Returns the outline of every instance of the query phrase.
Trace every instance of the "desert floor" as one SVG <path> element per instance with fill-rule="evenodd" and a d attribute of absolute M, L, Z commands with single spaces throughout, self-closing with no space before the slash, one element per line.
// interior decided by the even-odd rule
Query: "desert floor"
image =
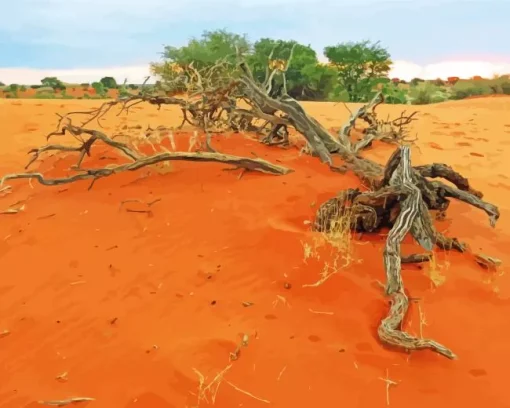
<path fill-rule="evenodd" d="M 510 260 L 510 98 L 484 98 L 419 107 L 419 120 L 412 129 L 420 138 L 413 152 L 413 163 L 448 162 L 502 211 L 497 228 L 492 229 L 484 212 L 453 201 L 446 220 L 436 224 L 438 229 L 467 242 L 471 249 L 503 260 L 501 272 L 487 272 L 468 255 L 438 252 L 436 265 L 406 266 L 402 274 L 410 296 L 421 299 L 411 306 L 405 330 L 433 338 L 451 348 L 460 359 L 451 361 L 427 351 L 405 353 L 384 348 L 377 340 L 376 328 L 389 307 L 378 281 L 385 282 L 382 258 L 384 235 L 365 236 L 352 244 L 353 261 L 318 287 L 302 287 L 317 281 L 325 265 L 333 266 L 337 253 L 308 230 L 318 205 L 342 189 L 360 185 L 354 175 L 332 173 L 315 158 L 299 155 L 298 149 L 269 148 L 241 135 L 215 137 L 214 146 L 223 152 L 265 158 L 296 170 L 288 175 L 240 174 L 220 164 L 174 162 L 164 171 L 144 169 L 99 180 L 88 192 L 89 181 L 48 188 L 25 180 L 8 182 L 13 192 L 0 198 L 0 210 L 26 205 L 18 214 L 0 214 L 0 408 L 37 407 L 39 402 L 77 397 L 94 397 L 94 402 L 76 404 L 97 408 L 176 408 L 197 406 L 200 371 L 207 386 L 225 368 L 214 403 L 218 407 L 386 407 L 407 407 L 509 407 L 507 365 L 510 360 L 510 278 L 507 266 Z M 21 171 L 28 161 L 27 150 L 45 143 L 45 135 L 57 125 L 55 113 L 97 107 L 101 101 L 0 100 L 0 174 Z M 109 133 L 126 126 L 178 126 L 180 112 L 172 107 L 145 107 L 133 110 L 127 117 L 108 116 L 103 125 Z M 349 116 L 343 104 L 303 103 L 306 110 L 329 128 L 339 127 Z M 62 159 L 48 158 L 32 166 L 50 174 L 65 174 L 75 158 L 73 153 Z M 379 143 L 364 155 L 384 163 L 393 148 Z M 84 165 L 102 165 L 109 160 L 99 145 Z M 200 406 L 212 406 L 216 382 L 203 392 Z M 379 106 L 380 115 L 398 116 L 403 106 Z M 131 211 L 147 209 L 142 203 L 120 204 L 129 199 L 153 202 L 151 214 Z M 176 134 L 181 149 L 188 149 L 189 133 Z M 304 259 L 306 246 L 315 248 L 320 256 Z M 240 348 L 236 361 L 228 361 L 244 338 L 249 344 Z M 386 376 L 396 383 L 387 389 Z"/>

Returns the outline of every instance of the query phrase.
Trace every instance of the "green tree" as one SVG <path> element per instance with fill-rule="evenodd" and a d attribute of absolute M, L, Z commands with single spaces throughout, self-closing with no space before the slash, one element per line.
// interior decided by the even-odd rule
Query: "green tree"
<path fill-rule="evenodd" d="M 100 83 L 102 83 L 105 89 L 117 89 L 118 87 L 116 80 L 112 77 L 104 77 L 100 79 Z"/>
<path fill-rule="evenodd" d="M 92 87 L 95 91 L 97 95 L 101 96 L 105 96 L 106 94 L 106 90 L 102 82 L 93 82 L 91 85 Z"/>
<path fill-rule="evenodd" d="M 46 77 L 41 80 L 42 85 L 46 87 L 50 87 L 54 89 L 55 90 L 61 90 L 65 89 L 65 85 L 62 81 L 55 77 Z"/>
<path fill-rule="evenodd" d="M 329 67 L 324 65 L 320 65 L 315 51 L 308 45 L 299 44 L 295 41 L 274 40 L 269 38 L 263 38 L 254 43 L 253 51 L 247 59 L 255 78 L 260 82 L 264 81 L 269 62 L 269 58 L 273 61 L 278 61 L 286 66 L 292 51 L 292 58 L 285 74 L 288 95 L 298 99 L 324 99 L 332 88 L 334 82 L 335 72 Z M 276 75 L 273 81 L 273 87 L 282 87 L 284 78 L 280 75 Z"/>
<path fill-rule="evenodd" d="M 20 88 L 21 87 L 17 84 L 10 84 L 8 88 L 9 91 L 15 93 L 17 93 Z"/>
<path fill-rule="evenodd" d="M 355 102 L 365 101 L 369 99 L 374 85 L 377 79 L 387 77 L 390 69 L 391 61 L 389 52 L 378 43 L 372 43 L 369 41 L 354 42 L 343 43 L 333 46 L 329 46 L 324 49 L 324 53 L 331 65 L 337 69 L 339 84 L 346 90 L 349 95 L 350 101 Z"/>
<path fill-rule="evenodd" d="M 236 46 L 240 52 L 247 52 L 250 48 L 250 43 L 246 37 L 223 30 L 218 30 L 214 31 L 205 31 L 200 38 L 193 38 L 185 45 L 181 47 L 165 46 L 162 56 L 163 61 L 159 63 L 151 63 L 151 69 L 152 73 L 160 77 L 163 85 L 169 86 L 174 90 L 183 90 L 186 88 L 181 84 L 174 84 L 177 78 L 182 77 L 180 70 L 187 67 L 192 63 L 194 68 L 198 70 L 213 66 L 221 60 L 227 63 L 220 69 L 216 70 L 216 77 L 223 77 L 234 72 L 236 60 Z"/>
<path fill-rule="evenodd" d="M 21 85 L 19 89 L 20 91 L 25 92 L 27 89 L 28 88 L 24 85 Z"/>
<path fill-rule="evenodd" d="M 6 86 L 4 85 L 6 84 L 0 81 L 0 87 Z"/>

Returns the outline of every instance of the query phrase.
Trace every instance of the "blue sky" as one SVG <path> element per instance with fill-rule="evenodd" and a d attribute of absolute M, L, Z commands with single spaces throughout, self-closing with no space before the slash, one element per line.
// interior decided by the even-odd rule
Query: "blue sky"
<path fill-rule="evenodd" d="M 190 0 L 38 0 L 3 0 L 1 7 L 3 17 L 0 26 L 0 68 L 71 69 L 145 64 L 158 59 L 164 44 L 183 45 L 190 37 L 200 35 L 203 30 L 222 28 L 246 34 L 253 40 L 263 36 L 295 40 L 310 44 L 320 53 L 325 45 L 364 39 L 379 40 L 388 48 L 394 59 L 409 61 L 419 64 L 428 64 L 453 59 L 510 60 L 510 0 L 401 0 L 397 1 L 369 0 Z"/>

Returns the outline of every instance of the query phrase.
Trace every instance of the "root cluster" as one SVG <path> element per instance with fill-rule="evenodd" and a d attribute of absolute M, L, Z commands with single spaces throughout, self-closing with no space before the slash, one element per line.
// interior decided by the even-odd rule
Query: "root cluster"
<path fill-rule="evenodd" d="M 435 229 L 429 210 L 436 210 L 443 216 L 449 205 L 449 198 L 455 198 L 484 210 L 489 215 L 490 223 L 493 227 L 499 217 L 499 210 L 493 205 L 482 200 L 482 194 L 470 187 L 468 181 L 446 165 L 421 166 L 413 168 L 411 164 L 411 154 L 409 146 L 402 146 L 396 150 L 390 158 L 379 180 L 372 180 L 377 189 L 363 192 L 358 189 L 346 190 L 321 205 L 317 212 L 314 227 L 316 231 L 328 232 L 340 214 L 350 213 L 350 226 L 352 230 L 363 232 L 375 232 L 385 228 L 390 229 L 384 250 L 383 258 L 386 275 L 385 294 L 390 297 L 391 305 L 388 315 L 380 324 L 378 334 L 383 343 L 409 350 L 430 349 L 451 359 L 455 358 L 455 354 L 449 349 L 433 340 L 416 338 L 401 330 L 402 322 L 407 312 L 409 300 L 405 292 L 401 272 L 401 263 L 422 262 L 430 261 L 430 253 L 434 246 L 447 250 L 465 251 L 467 246 L 455 238 L 446 237 Z M 401 255 L 401 242 L 409 232 L 414 239 L 428 253 Z M 424 177 L 442 177 L 455 184 L 457 188 L 448 186 L 438 181 L 431 182 Z"/>

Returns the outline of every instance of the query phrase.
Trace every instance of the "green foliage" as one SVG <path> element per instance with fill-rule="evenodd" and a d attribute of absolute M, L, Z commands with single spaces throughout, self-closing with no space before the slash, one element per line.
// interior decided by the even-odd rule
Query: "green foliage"
<path fill-rule="evenodd" d="M 195 69 L 200 70 L 216 65 L 220 61 L 224 62 L 220 69 L 216 69 L 214 77 L 218 79 L 231 77 L 235 74 L 236 54 L 236 46 L 242 53 L 247 52 L 250 48 L 250 44 L 246 37 L 223 30 L 218 30 L 214 31 L 205 31 L 200 38 L 192 38 L 187 45 L 181 47 L 165 46 L 163 54 L 163 63 L 151 63 L 151 69 L 152 73 L 160 77 L 166 89 L 170 91 L 182 91 L 186 90 L 186 86 L 177 79 L 182 78 L 182 74 L 179 69 L 185 68 L 192 64 Z"/>
<path fill-rule="evenodd" d="M 91 85 L 93 89 L 94 89 L 97 95 L 102 97 L 106 96 L 106 90 L 102 82 L 93 82 Z"/>
<path fill-rule="evenodd" d="M 382 90 L 383 95 L 386 103 L 391 104 L 407 104 L 409 100 L 408 94 L 407 90 L 400 87 L 396 84 L 390 82 L 383 85 Z"/>
<path fill-rule="evenodd" d="M 55 90 L 51 87 L 47 86 L 42 86 L 44 87 L 41 87 L 36 90 L 36 94 L 43 93 L 54 93 Z"/>
<path fill-rule="evenodd" d="M 2 82 L 0 80 L 0 87 L 2 87 L 7 86 Z"/>
<path fill-rule="evenodd" d="M 130 89 L 135 90 L 139 87 L 137 85 L 133 84 L 129 84 L 126 86 Z"/>
<path fill-rule="evenodd" d="M 116 80 L 112 77 L 104 77 L 100 79 L 100 83 L 102 83 L 104 88 L 107 89 L 117 89 L 118 87 Z"/>
<path fill-rule="evenodd" d="M 485 80 L 459 80 L 452 88 L 452 92 L 451 99 L 463 99 L 468 97 L 475 96 L 489 95 L 494 93 L 494 92 L 490 85 L 490 82 Z"/>
<path fill-rule="evenodd" d="M 287 91 L 290 96 L 300 99 L 324 99 L 334 86 L 335 72 L 331 67 L 319 65 L 318 59 L 316 53 L 310 46 L 306 46 L 293 41 L 280 41 L 267 38 L 263 38 L 256 42 L 252 49 L 252 53 L 248 56 L 247 61 L 251 68 L 255 79 L 261 83 L 265 78 L 270 56 L 272 61 L 281 61 L 286 67 L 292 51 L 292 57 L 286 73 L 286 79 Z M 277 88 L 283 86 L 283 78 L 280 74 L 274 77 L 272 87 Z"/>
<path fill-rule="evenodd" d="M 205 31 L 199 39 L 193 37 L 186 46 L 181 47 L 165 46 L 163 54 L 163 58 L 171 63 L 176 63 L 182 66 L 188 65 L 193 62 L 194 68 L 201 69 L 215 64 L 220 60 L 225 60 L 235 65 L 236 59 L 236 45 L 241 52 L 246 52 L 250 49 L 250 44 L 246 37 L 223 30 L 217 30 L 215 31 Z"/>
<path fill-rule="evenodd" d="M 31 85 L 30 88 L 33 89 L 38 89 L 42 87 L 42 85 Z"/>
<path fill-rule="evenodd" d="M 419 78 L 414 78 L 410 81 L 410 85 L 412 86 L 416 86 L 420 83 L 423 83 L 424 81 L 423 79 Z"/>
<path fill-rule="evenodd" d="M 346 90 L 341 87 L 340 85 L 336 85 L 328 95 L 328 101 L 335 102 L 349 102 L 350 98 L 349 95 Z"/>
<path fill-rule="evenodd" d="M 50 87 L 54 89 L 55 90 L 59 89 L 61 90 L 65 89 L 65 87 L 64 83 L 57 78 L 55 77 L 46 77 L 41 80 L 42 85 L 46 87 Z"/>
<path fill-rule="evenodd" d="M 123 84 L 118 87 L 119 93 L 119 97 L 127 97 L 131 96 L 131 93 L 128 92 L 128 89 L 126 83 Z"/>
<path fill-rule="evenodd" d="M 27 89 L 28 88 L 24 85 L 21 85 L 19 88 L 19 89 L 21 92 L 25 92 Z"/>
<path fill-rule="evenodd" d="M 510 79 L 507 77 L 497 77 L 490 80 L 459 80 L 452 88 L 452 99 L 462 99 L 474 96 L 481 96 L 495 94 L 501 94 L 510 95 Z"/>
<path fill-rule="evenodd" d="M 39 99 L 55 99 L 56 97 L 56 95 L 52 93 L 44 92 L 40 92 L 35 94 L 34 98 Z"/>
<path fill-rule="evenodd" d="M 448 95 L 445 88 L 441 87 L 429 82 L 423 82 L 415 86 L 410 88 L 409 95 L 409 99 L 411 103 L 417 105 L 421 105 L 442 102 L 448 100 Z"/>
<path fill-rule="evenodd" d="M 349 95 L 351 102 L 360 102 L 368 100 L 375 84 L 375 79 L 387 77 L 390 69 L 391 62 L 389 52 L 378 43 L 372 43 L 368 41 L 355 42 L 357 43 L 350 42 L 337 44 L 336 46 L 329 46 L 324 49 L 324 53 L 330 63 L 337 69 L 339 84 L 346 90 Z"/>

